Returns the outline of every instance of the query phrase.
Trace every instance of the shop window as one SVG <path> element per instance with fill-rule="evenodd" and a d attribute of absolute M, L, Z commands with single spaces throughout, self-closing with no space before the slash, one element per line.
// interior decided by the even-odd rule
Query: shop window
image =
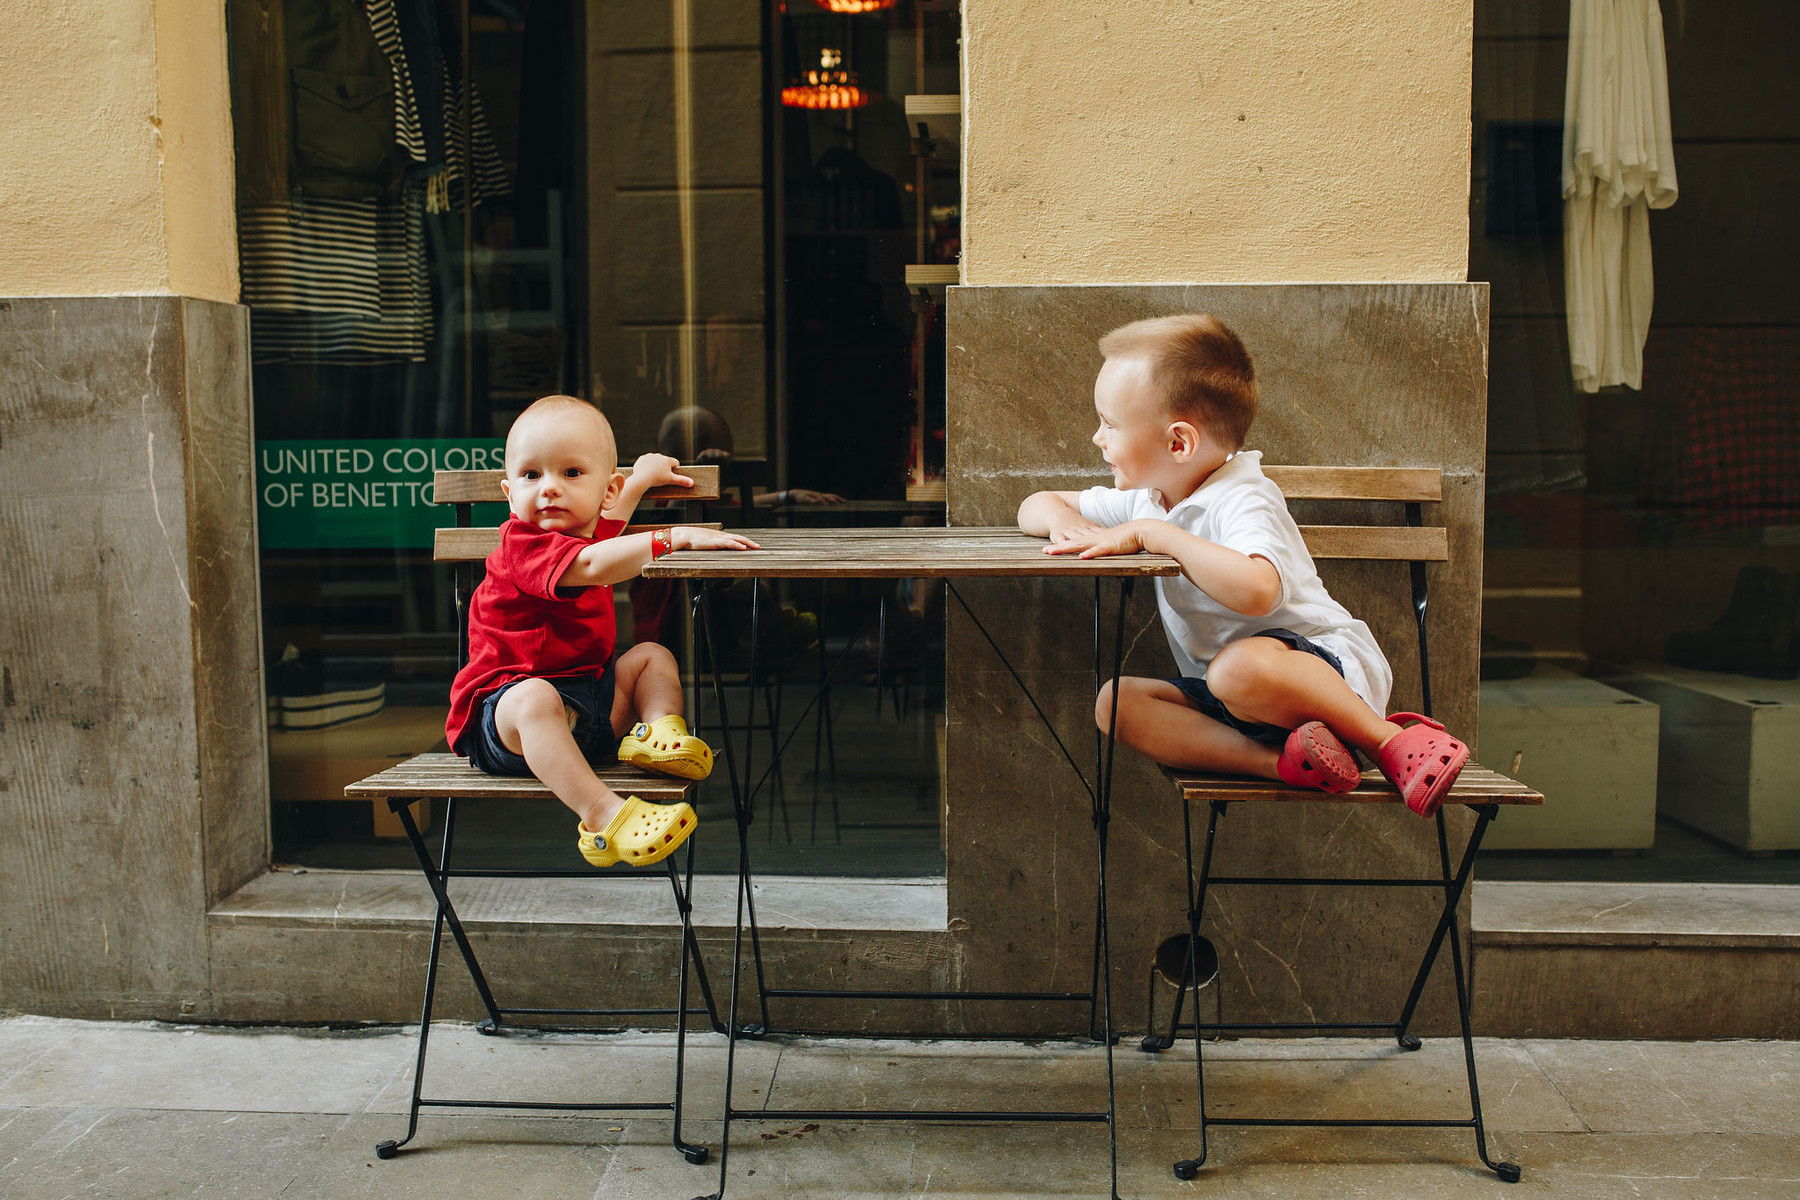
<path fill-rule="evenodd" d="M 1596 24 L 1587 36 L 1635 41 L 1667 82 L 1668 144 L 1656 146 L 1657 89 L 1620 95 L 1622 71 L 1569 108 L 1570 70 L 1580 79 L 1582 26 L 1571 67 L 1571 14 L 1656 10 L 1658 6 L 1477 0 L 1470 278 L 1492 283 L 1481 757 L 1544 790 L 1545 810 L 1496 822 L 1480 870 L 1484 878 L 1800 883 L 1800 418 L 1800 309 L 1792 283 L 1800 246 L 1779 197 L 1800 167 L 1800 116 L 1788 63 L 1800 45 L 1800 12 L 1783 0 L 1661 5 L 1662 46 L 1641 25 L 1615 31 Z M 1649 236 L 1601 230 L 1599 252 L 1631 273 L 1648 245 L 1654 294 L 1600 276 L 1578 243 L 1609 217 L 1571 211 L 1564 194 L 1582 173 L 1567 151 L 1607 120 L 1636 130 L 1665 175 L 1641 213 Z M 1579 385 L 1570 358 L 1591 358 L 1594 333 L 1636 355 L 1637 333 L 1619 312 L 1650 304 L 1640 360 Z M 1657 188 L 1678 180 L 1673 204 Z"/>
<path fill-rule="evenodd" d="M 705 515 L 732 526 L 943 523 L 943 285 L 957 264 L 959 23 L 955 0 L 696 3 L 640 0 L 229 0 L 243 302 L 250 308 L 276 859 L 322 867 L 405 867 L 411 854 L 367 805 L 341 800 L 342 785 L 411 753 L 441 749 L 447 690 L 457 659 L 451 572 L 431 563 L 431 529 L 452 519 L 428 503 L 433 470 L 497 467 L 510 421 L 537 396 L 568 391 L 598 403 L 614 425 L 624 463 L 651 450 L 722 464 L 727 498 Z M 928 875 L 941 872 L 942 595 L 923 580 L 891 591 L 884 634 L 863 627 L 882 590 L 874 584 L 767 588 L 759 677 L 729 673 L 728 702 L 740 722 L 754 700 L 761 759 L 773 736 L 790 742 L 781 774 L 764 783 L 756 834 L 784 847 L 784 870 L 820 874 Z M 556 866 L 573 855 L 561 807 L 493 801 L 474 808 L 458 836 L 471 860 Z M 677 592 L 642 584 L 616 589 L 621 645 L 651 637 L 671 645 L 694 681 L 693 631 Z M 749 587 L 722 597 L 727 666 L 747 656 Z M 723 778 L 702 788 L 701 817 L 726 831 L 731 801 Z M 822 68 L 839 89 L 816 104 L 783 100 Z M 732 870 L 730 837 L 702 839 L 703 867 Z M 842 658 L 825 708 L 802 713 L 826 665 Z M 689 689 L 702 730 L 718 728 L 708 695 Z"/>

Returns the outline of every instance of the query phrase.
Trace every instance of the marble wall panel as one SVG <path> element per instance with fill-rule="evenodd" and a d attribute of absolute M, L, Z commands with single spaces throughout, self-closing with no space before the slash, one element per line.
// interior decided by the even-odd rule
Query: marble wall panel
<path fill-rule="evenodd" d="M 203 1004 L 208 981 L 203 916 L 206 903 L 266 860 L 267 807 L 261 717 L 244 313 L 234 306 L 155 298 L 0 300 L 0 556 L 9 566 L 0 643 L 0 875 L 8 884 L 0 894 L 0 1007 L 89 1016 L 170 1016 Z M 219 810 L 219 830 L 208 831 L 207 806 Z"/>
<path fill-rule="evenodd" d="M 1451 562 L 1429 570 L 1435 711 L 1465 736 L 1474 737 L 1480 596 L 1487 325 L 1485 284 L 1274 286 L 953 288 L 949 314 L 949 509 L 951 525 L 1009 525 L 1029 492 L 1104 482 L 1090 398 L 1100 334 L 1134 319 L 1180 311 L 1213 311 L 1235 327 L 1256 356 L 1264 401 L 1250 444 L 1276 463 L 1441 467 L 1446 498 L 1426 520 L 1449 527 Z M 947 841 L 952 929 L 961 933 L 970 987 L 1081 986 L 1092 954 L 1095 843 L 1086 793 L 962 609 L 949 605 Z M 1227 1019 L 1360 1019 L 1396 1011 L 1428 935 L 1435 902 L 1430 895 L 1308 890 L 1223 891 L 1209 900 L 1210 926 L 1226 966 L 1220 983 Z M 1157 941 L 1182 929 L 1182 816 L 1169 787 L 1152 764 L 1126 751 L 1117 758 L 1109 888 L 1115 1015 L 1129 1029 L 1139 1020 L 1144 970 Z M 1076 761 L 1093 774 L 1091 584 L 1044 581 L 967 583 L 957 589 L 1035 694 Z M 1231 811 L 1223 824 L 1216 867 L 1231 873 L 1432 873 L 1437 851 L 1428 826 L 1406 813 L 1321 807 Z M 1418 706 L 1419 680 L 1405 569 L 1395 564 L 1327 564 L 1327 586 L 1374 629 L 1396 667 L 1395 709 Z M 1127 673 L 1174 673 L 1147 586 L 1128 602 Z M 1443 1029 L 1454 1019 L 1448 971 L 1427 991 L 1424 1027 Z M 1110 654 L 1114 587 L 1106 586 L 1101 609 Z M 1063 1029 L 1085 1021 L 1085 1013 L 1043 1016 Z M 1466 833 L 1470 818 L 1456 814 L 1453 834 Z"/>

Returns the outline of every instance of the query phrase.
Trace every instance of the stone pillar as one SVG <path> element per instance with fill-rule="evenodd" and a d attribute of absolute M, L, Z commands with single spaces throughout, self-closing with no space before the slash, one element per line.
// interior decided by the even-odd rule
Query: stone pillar
<path fill-rule="evenodd" d="M 268 817 L 245 310 L 236 306 L 172 297 L 0 300 L 0 558 L 8 564 L 0 656 L 0 894 L 0 1008 L 83 1016 L 154 1017 L 209 1014 L 205 908 L 267 865 Z"/>

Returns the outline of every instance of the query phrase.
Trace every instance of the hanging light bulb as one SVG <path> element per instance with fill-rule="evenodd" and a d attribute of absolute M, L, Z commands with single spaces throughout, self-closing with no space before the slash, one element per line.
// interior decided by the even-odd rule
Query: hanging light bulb
<path fill-rule="evenodd" d="M 821 49 L 819 65 L 803 72 L 781 91 L 783 106 L 819 110 L 843 110 L 864 107 L 874 98 L 858 86 L 855 72 L 842 66 L 843 56 L 841 50 L 828 47 Z"/>
<path fill-rule="evenodd" d="M 894 7 L 898 0 L 814 0 L 815 4 L 831 12 L 839 14 L 854 15 L 883 11 Z"/>

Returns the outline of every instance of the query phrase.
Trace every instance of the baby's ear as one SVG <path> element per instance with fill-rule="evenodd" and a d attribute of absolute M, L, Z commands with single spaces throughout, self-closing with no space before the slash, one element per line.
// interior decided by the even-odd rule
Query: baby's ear
<path fill-rule="evenodd" d="M 615 468 L 610 477 L 603 497 L 602 508 L 611 508 L 619 498 L 627 477 L 623 472 Z"/>
<path fill-rule="evenodd" d="M 1179 419 L 1168 426 L 1168 442 L 1171 452 L 1176 458 L 1185 461 L 1197 451 L 1200 439 L 1198 428 L 1190 422 Z"/>

